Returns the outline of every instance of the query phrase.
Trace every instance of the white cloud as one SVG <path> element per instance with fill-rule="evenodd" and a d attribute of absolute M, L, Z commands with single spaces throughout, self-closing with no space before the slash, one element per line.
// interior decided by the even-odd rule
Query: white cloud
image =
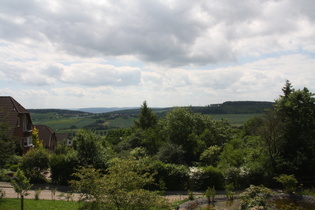
<path fill-rule="evenodd" d="M 2 0 L 0 11 L 0 94 L 12 94 L 32 105 L 30 98 L 34 97 L 35 106 L 55 107 L 94 106 L 114 106 L 118 104 L 126 104 L 130 106 L 139 106 L 144 99 L 154 106 L 195 105 L 222 102 L 228 100 L 274 100 L 280 92 L 286 79 L 291 80 L 292 84 L 298 88 L 308 87 L 311 91 L 315 89 L 313 82 L 315 78 L 314 70 L 315 34 L 315 2 L 311 0 L 284 0 L 276 1 L 247 0 L 241 1 L 223 0 L 205 1 L 171 0 L 165 1 L 141 0 L 129 1 L 123 0 L 57 1 L 20 1 Z"/>

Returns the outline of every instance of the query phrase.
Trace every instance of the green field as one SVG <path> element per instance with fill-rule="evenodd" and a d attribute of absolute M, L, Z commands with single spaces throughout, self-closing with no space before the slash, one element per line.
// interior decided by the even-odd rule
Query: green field
<path fill-rule="evenodd" d="M 91 114 L 87 116 L 68 116 L 59 114 L 55 112 L 50 112 L 46 113 L 31 113 L 32 120 L 34 125 L 46 125 L 50 127 L 56 131 L 61 133 L 63 132 L 67 133 L 75 131 L 81 128 L 85 128 L 100 131 L 105 131 L 110 129 L 125 128 L 129 128 L 133 125 L 136 118 L 132 115 L 128 117 L 126 116 L 118 116 L 114 118 L 106 115 L 100 114 Z M 253 114 L 213 114 L 210 116 L 215 120 L 227 119 L 229 123 L 233 126 L 238 127 L 242 125 L 250 118 L 256 116 L 260 116 L 262 113 L 255 113 Z"/>
<path fill-rule="evenodd" d="M 261 113 L 257 113 L 253 114 L 215 114 L 211 115 L 214 120 L 216 120 L 227 119 L 230 124 L 237 127 L 241 126 L 249 119 L 256 116 L 260 116 L 263 114 Z"/>
<path fill-rule="evenodd" d="M 24 209 L 28 210 L 65 210 L 78 209 L 79 207 L 79 203 L 77 202 L 54 200 L 42 200 L 24 199 Z M 4 199 L 0 199 L 0 210 L 20 210 L 21 208 L 20 199 L 12 198 L 6 198 Z"/>

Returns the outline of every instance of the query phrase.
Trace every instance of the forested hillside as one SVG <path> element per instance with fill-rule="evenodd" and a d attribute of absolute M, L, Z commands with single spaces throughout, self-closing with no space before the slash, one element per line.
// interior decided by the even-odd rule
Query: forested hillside
<path fill-rule="evenodd" d="M 54 129 L 58 130 L 60 132 L 72 133 L 81 128 L 90 129 L 98 132 L 104 135 L 109 129 L 128 128 L 133 125 L 134 121 L 138 116 L 140 112 L 139 108 L 135 109 L 129 109 L 97 114 L 93 113 L 78 111 L 58 109 L 29 109 L 34 124 L 44 124 L 49 126 Z M 222 119 L 226 119 L 234 126 L 241 126 L 245 121 L 251 117 L 261 115 L 265 109 L 270 109 L 274 103 L 270 102 L 239 101 L 238 101 L 234 102 L 225 102 L 222 104 L 217 104 L 200 107 L 192 106 L 186 108 L 190 109 L 194 113 L 208 114 L 212 115 L 213 119 L 219 120 Z M 173 108 L 152 108 L 152 112 L 156 114 L 158 118 L 166 117 L 164 116 Z"/>

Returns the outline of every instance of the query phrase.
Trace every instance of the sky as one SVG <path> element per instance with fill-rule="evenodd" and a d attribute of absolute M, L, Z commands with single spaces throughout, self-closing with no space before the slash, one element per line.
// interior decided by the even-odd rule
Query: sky
<path fill-rule="evenodd" d="M 288 79 L 295 89 L 307 88 L 315 93 L 315 0 L 309 0 L 188 0 L 56 0 L 52 1 L 42 0 L 0 0 L 0 95 L 13 97 L 26 108 L 65 108 L 108 107 L 139 107 L 146 100 L 149 107 L 202 106 L 230 101 L 275 101 L 282 93 L 281 89 Z"/>

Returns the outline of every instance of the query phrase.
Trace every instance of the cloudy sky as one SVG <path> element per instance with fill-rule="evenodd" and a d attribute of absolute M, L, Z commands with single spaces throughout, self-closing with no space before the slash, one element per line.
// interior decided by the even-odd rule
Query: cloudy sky
<path fill-rule="evenodd" d="M 26 108 L 71 108 L 94 107 L 139 107 L 145 99 L 150 107 L 201 105 L 243 100 L 274 101 L 281 93 L 281 89 L 288 78 L 295 89 L 307 87 L 311 92 L 315 92 L 315 0 L 307 0 L 186 0 L 56 0 L 52 1 L 40 0 L 0 0 L 0 95 L 11 95 Z"/>

